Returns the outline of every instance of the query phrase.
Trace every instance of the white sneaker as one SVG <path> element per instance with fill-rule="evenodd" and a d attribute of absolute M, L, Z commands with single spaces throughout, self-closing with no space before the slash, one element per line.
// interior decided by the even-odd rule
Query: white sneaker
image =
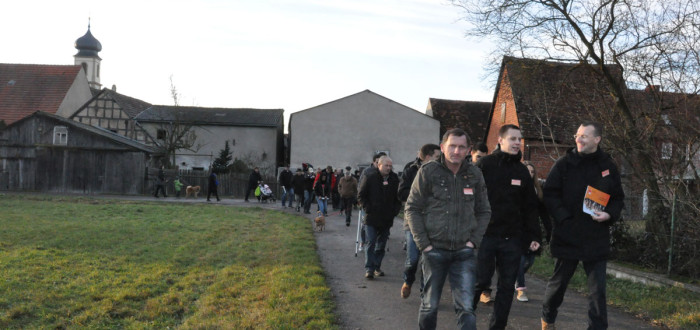
<path fill-rule="evenodd" d="M 521 290 L 519 291 L 517 291 L 517 300 L 523 302 L 528 302 L 529 300 L 525 292 L 526 291 Z"/>

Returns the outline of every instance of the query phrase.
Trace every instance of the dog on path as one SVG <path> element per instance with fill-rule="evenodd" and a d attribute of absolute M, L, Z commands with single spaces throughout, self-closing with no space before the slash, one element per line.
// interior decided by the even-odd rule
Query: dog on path
<path fill-rule="evenodd" d="M 319 232 L 324 230 L 325 228 L 325 218 L 321 212 L 319 210 L 317 213 L 318 216 L 314 219 L 314 230 Z"/>
<path fill-rule="evenodd" d="M 190 196 L 194 196 L 192 197 L 197 198 L 199 193 L 200 193 L 201 187 L 199 186 L 187 186 L 186 189 L 186 198 L 189 198 Z"/>

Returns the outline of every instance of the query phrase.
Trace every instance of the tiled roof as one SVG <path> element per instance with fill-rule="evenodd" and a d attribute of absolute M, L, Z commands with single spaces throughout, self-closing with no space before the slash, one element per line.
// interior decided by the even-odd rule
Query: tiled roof
<path fill-rule="evenodd" d="M 512 89 L 519 122 L 524 138 L 540 140 L 541 136 L 552 137 L 555 142 L 562 143 L 573 143 L 572 136 L 582 119 L 595 119 L 593 114 L 613 108 L 613 101 L 608 90 L 607 84 L 600 75 L 593 71 L 598 69 L 587 64 L 555 62 L 508 57 L 504 57 L 501 72 L 501 77 L 505 73 Z M 615 66 L 607 66 L 621 82 L 622 80 L 621 70 Z"/>
<path fill-rule="evenodd" d="M 7 125 L 40 110 L 49 113 L 56 113 L 80 71 L 81 67 L 76 65 L 45 65 L 23 64 L 0 64 L 0 120 L 4 120 Z"/>
<path fill-rule="evenodd" d="M 430 98 L 429 102 L 433 117 L 440 122 L 440 137 L 448 130 L 454 128 L 461 128 L 465 130 L 473 141 L 477 142 L 485 140 L 485 134 L 492 103 L 490 102 L 464 101 Z"/>
<path fill-rule="evenodd" d="M 239 126 L 268 127 L 276 127 L 283 124 L 283 109 L 252 109 L 214 108 L 155 105 L 154 105 L 139 114 L 135 119 L 141 122 L 160 122 L 179 121 L 183 123 L 194 125 L 216 125 Z"/>

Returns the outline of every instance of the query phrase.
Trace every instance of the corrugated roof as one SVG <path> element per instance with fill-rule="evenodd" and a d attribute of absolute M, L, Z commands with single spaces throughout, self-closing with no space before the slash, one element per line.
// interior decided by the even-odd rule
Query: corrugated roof
<path fill-rule="evenodd" d="M 46 65 L 24 64 L 0 64 L 0 120 L 4 120 L 6 124 L 10 124 L 37 111 L 41 111 L 53 114 L 57 111 L 81 69 L 79 65 Z"/>
<path fill-rule="evenodd" d="M 19 125 L 22 121 L 27 120 L 32 116 L 41 116 L 53 119 L 67 126 L 71 126 L 80 129 L 93 133 L 111 140 L 117 143 L 150 153 L 158 153 L 158 150 L 154 148 L 108 130 L 97 126 L 93 126 L 85 124 L 66 118 L 57 115 L 39 111 L 18 121 L 12 124 L 15 125 Z"/>
<path fill-rule="evenodd" d="M 492 103 L 488 102 L 449 100 L 444 99 L 430 98 L 429 101 L 434 118 L 440 122 L 440 135 L 442 136 L 447 130 L 455 128 L 460 128 L 464 129 L 473 141 L 483 141 L 485 138 L 485 134 Z"/>
<path fill-rule="evenodd" d="M 177 106 L 154 105 L 139 114 L 135 119 L 140 122 L 162 122 L 179 121 L 183 123 L 194 125 L 216 125 L 239 126 L 268 127 L 276 127 L 283 124 L 283 110 L 281 109 L 219 108 L 189 107 Z"/>

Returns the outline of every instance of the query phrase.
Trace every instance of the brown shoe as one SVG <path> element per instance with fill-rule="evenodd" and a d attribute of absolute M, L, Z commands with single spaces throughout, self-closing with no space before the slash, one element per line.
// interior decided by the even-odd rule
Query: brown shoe
<path fill-rule="evenodd" d="M 401 297 L 405 299 L 409 297 L 411 292 L 411 285 L 409 285 L 406 283 L 404 283 L 401 289 Z"/>
<path fill-rule="evenodd" d="M 555 325 L 554 323 L 547 323 L 546 321 L 542 320 L 541 319 L 542 330 L 556 330 Z"/>
<path fill-rule="evenodd" d="M 491 296 L 491 292 L 485 291 L 483 291 L 480 297 L 480 301 L 485 304 L 488 304 L 492 302 L 493 300 Z"/>

